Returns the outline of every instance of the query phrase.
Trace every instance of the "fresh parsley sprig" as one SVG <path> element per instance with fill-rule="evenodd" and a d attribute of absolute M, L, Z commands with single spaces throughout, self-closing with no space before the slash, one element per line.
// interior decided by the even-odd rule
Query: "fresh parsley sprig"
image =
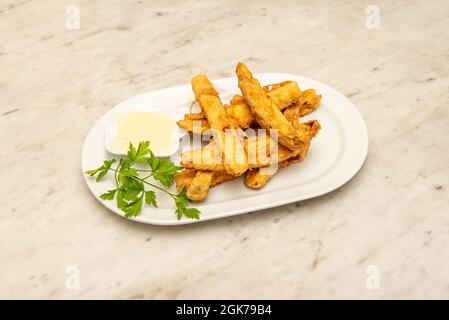
<path fill-rule="evenodd" d="M 138 216 L 140 214 L 144 201 L 145 204 L 153 207 L 157 207 L 156 193 L 152 190 L 147 190 L 145 186 L 163 191 L 174 200 L 176 207 L 176 211 L 177 219 L 180 220 L 183 216 L 192 219 L 199 219 L 200 211 L 195 208 L 186 207 L 190 201 L 187 197 L 185 188 L 176 195 L 165 189 L 174 184 L 174 175 L 183 168 L 175 165 L 169 160 L 155 156 L 153 152 L 149 149 L 149 141 L 139 142 L 137 149 L 130 143 L 129 149 L 125 158 L 119 160 L 115 159 L 105 160 L 102 166 L 96 169 L 84 172 L 91 176 L 96 176 L 96 181 L 99 181 L 110 172 L 114 174 L 115 188 L 111 189 L 100 195 L 100 198 L 104 200 L 113 200 L 116 196 L 118 208 L 122 210 L 127 218 Z M 148 169 L 138 169 L 132 166 L 138 163 L 148 164 Z M 163 187 L 159 186 L 147 180 L 151 178 L 159 182 Z M 112 166 L 117 163 L 115 167 Z"/>

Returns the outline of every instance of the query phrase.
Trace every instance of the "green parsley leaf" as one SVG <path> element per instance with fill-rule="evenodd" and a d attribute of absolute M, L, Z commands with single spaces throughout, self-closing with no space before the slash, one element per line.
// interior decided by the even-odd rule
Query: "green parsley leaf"
<path fill-rule="evenodd" d="M 180 171 L 182 167 L 174 165 L 171 161 L 167 159 L 151 156 L 148 158 L 148 162 L 152 170 L 153 175 L 154 179 L 158 180 L 163 185 L 166 187 L 170 187 L 173 183 L 175 174 Z"/>
<path fill-rule="evenodd" d="M 182 191 L 177 194 L 175 202 L 177 206 L 180 205 L 186 206 L 188 204 L 189 200 L 186 195 L 187 191 L 186 187 L 185 187 L 181 190 Z"/>
<path fill-rule="evenodd" d="M 145 156 L 149 153 L 150 149 L 149 148 L 150 142 L 148 141 L 143 141 L 145 142 L 140 142 L 138 147 L 135 159 L 135 162 L 145 163 L 146 161 L 146 160 Z"/>
<path fill-rule="evenodd" d="M 181 220 L 182 216 L 184 216 L 191 219 L 199 219 L 199 216 L 200 212 L 198 209 L 194 208 L 188 208 L 184 206 L 177 206 L 176 212 L 178 221 L 179 220 Z"/>
<path fill-rule="evenodd" d="M 146 161 L 145 155 L 146 156 L 149 152 L 149 141 L 142 141 L 144 142 L 140 142 L 137 149 L 130 143 L 129 149 L 127 154 L 129 159 L 133 162 L 138 162 L 142 163 Z"/>
<path fill-rule="evenodd" d="M 135 156 L 137 152 L 137 151 L 131 142 L 130 142 L 128 151 L 127 153 L 128 159 L 132 160 L 130 161 L 134 160 Z"/>
<path fill-rule="evenodd" d="M 141 196 L 140 196 L 131 201 L 127 199 L 129 195 L 124 190 L 120 189 L 118 190 L 117 199 L 117 206 L 125 213 L 125 217 L 129 218 L 137 216 L 140 212 L 142 207 L 143 199 L 143 192 Z"/>
<path fill-rule="evenodd" d="M 145 203 L 154 207 L 157 207 L 156 196 L 154 191 L 145 191 Z"/>
<path fill-rule="evenodd" d="M 176 211 L 175 212 L 177 216 L 177 220 L 181 220 L 183 215 L 183 212 L 181 208 L 177 207 Z"/>
<path fill-rule="evenodd" d="M 177 219 L 179 220 L 184 216 L 191 219 L 199 219 L 199 216 L 200 212 L 198 209 L 194 208 L 187 208 L 187 205 L 189 201 L 186 194 L 187 191 L 185 187 L 184 187 L 182 191 L 176 196 L 175 203 L 177 208 L 175 212 L 177 215 Z"/>
<path fill-rule="evenodd" d="M 104 200 L 113 200 L 115 196 L 117 189 L 111 189 L 113 190 L 108 190 L 107 192 L 100 195 L 100 198 Z"/>
<path fill-rule="evenodd" d="M 122 168 L 120 171 L 120 173 L 122 176 L 133 177 L 133 176 L 136 177 L 138 176 L 138 171 L 136 169 L 127 167 L 129 168 Z"/>
<path fill-rule="evenodd" d="M 104 166 L 102 166 L 96 169 L 90 170 L 85 171 L 85 173 L 91 176 L 93 176 L 98 172 L 104 169 Z"/>
<path fill-rule="evenodd" d="M 120 171 L 124 171 L 129 168 L 130 168 L 132 164 L 132 160 L 129 158 L 124 158 L 126 159 L 121 159 L 120 162 L 119 167 L 120 165 Z"/>
<path fill-rule="evenodd" d="M 104 176 L 107 174 L 112 164 L 116 162 L 116 159 L 113 159 L 109 160 L 105 160 L 102 166 L 98 168 L 93 170 L 89 170 L 84 173 L 91 175 L 89 176 L 93 176 L 98 173 L 98 175 L 96 181 L 98 181 Z"/>
<path fill-rule="evenodd" d="M 122 184 L 122 185 L 120 189 L 120 194 L 122 198 L 126 201 L 133 201 L 137 199 L 144 191 L 144 187 L 143 182 L 132 177 L 125 176 L 121 178 Z"/>
<path fill-rule="evenodd" d="M 194 219 L 199 219 L 200 211 L 196 208 L 186 208 L 183 213 L 187 218 Z"/>

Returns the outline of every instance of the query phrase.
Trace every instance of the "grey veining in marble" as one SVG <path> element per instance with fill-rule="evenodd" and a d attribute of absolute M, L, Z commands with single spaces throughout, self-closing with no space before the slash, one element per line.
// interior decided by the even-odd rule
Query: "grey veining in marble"
<path fill-rule="evenodd" d="M 0 2 L 0 125 L 2 137 L 0 200 L 2 204 L 0 230 L 0 298 L 360 298 L 449 298 L 449 6 L 447 1 L 203 1 L 76 1 L 80 15 L 80 28 L 70 30 L 65 27 L 67 3 L 59 1 L 8 1 Z M 357 105 L 367 122 L 370 138 L 370 149 L 366 163 L 354 179 L 336 191 L 315 199 L 231 218 L 177 227 L 148 226 L 127 221 L 109 212 L 90 195 L 80 172 L 80 155 L 83 141 L 92 124 L 112 106 L 130 96 L 160 88 L 187 83 L 194 74 L 202 72 L 214 78 L 232 75 L 237 61 L 244 61 L 256 72 L 289 72 L 320 80 L 343 92 Z M 366 6 L 375 4 L 380 10 L 380 29 L 366 28 Z M 79 272 L 79 288 L 70 286 L 73 268 Z M 370 286 L 373 274 L 379 281 Z"/>

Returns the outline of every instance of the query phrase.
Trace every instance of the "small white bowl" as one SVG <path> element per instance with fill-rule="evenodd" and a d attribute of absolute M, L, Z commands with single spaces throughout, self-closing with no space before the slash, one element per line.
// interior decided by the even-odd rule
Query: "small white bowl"
<path fill-rule="evenodd" d="M 170 117 L 175 122 L 183 118 L 184 113 L 182 109 L 173 107 L 148 108 L 147 106 L 136 104 L 130 105 L 123 105 L 117 112 L 112 115 L 110 122 L 105 131 L 105 147 L 108 152 L 115 155 L 126 155 L 126 152 L 118 151 L 114 149 L 114 139 L 117 132 L 118 120 L 125 115 L 132 112 L 158 113 Z M 176 126 L 172 133 L 172 146 L 168 152 L 154 152 L 155 156 L 162 157 L 170 157 L 178 151 L 180 139 L 188 133 L 187 131 Z M 151 147 L 151 140 L 150 142 L 150 149 Z"/>

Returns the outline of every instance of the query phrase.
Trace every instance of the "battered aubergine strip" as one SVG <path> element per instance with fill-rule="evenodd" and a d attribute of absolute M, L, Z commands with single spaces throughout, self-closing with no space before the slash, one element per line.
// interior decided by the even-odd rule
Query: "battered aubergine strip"
<path fill-rule="evenodd" d="M 186 130 L 191 133 L 198 134 L 202 134 L 206 132 L 206 131 L 210 129 L 209 122 L 204 118 L 202 119 L 185 119 L 177 121 L 177 125 L 181 128 Z"/>
<path fill-rule="evenodd" d="M 217 92 L 213 87 L 208 78 L 204 75 L 201 74 L 194 77 L 191 82 L 192 88 L 195 95 L 195 100 L 199 102 L 203 113 L 207 120 L 208 126 L 221 131 L 224 126 L 229 126 L 228 121 Z M 213 171 L 195 171 L 193 177 L 190 182 L 186 185 L 188 198 L 193 201 L 202 201 L 207 197 L 213 175 Z M 194 127 L 192 122 L 192 132 Z M 202 154 L 200 154 L 200 159 L 202 159 Z M 186 123 L 182 123 L 180 124 L 189 125 Z M 193 159 L 199 159 L 194 157 Z M 201 134 L 201 129 L 199 129 Z M 191 172 L 189 172 L 190 177 Z"/>
<path fill-rule="evenodd" d="M 269 97 L 256 79 L 252 77 L 252 74 L 244 64 L 239 63 L 236 70 L 239 81 L 239 86 L 246 101 L 255 117 L 258 124 L 263 128 L 268 130 L 277 129 L 278 133 L 278 139 L 279 143 L 292 150 L 294 150 L 301 146 L 301 142 L 297 136 L 294 128 L 290 122 L 285 117 L 279 109 Z"/>
<path fill-rule="evenodd" d="M 301 96 L 301 92 L 299 88 L 298 83 L 294 81 L 284 81 L 284 82 L 273 84 L 268 85 L 263 87 L 264 91 L 266 92 L 268 97 L 270 97 L 276 106 L 281 110 L 283 110 L 298 101 L 299 97 Z"/>
<path fill-rule="evenodd" d="M 214 129 L 215 139 L 223 155 L 223 163 L 227 173 L 237 176 L 242 175 L 248 168 L 246 154 L 244 150 L 243 142 L 234 124 L 228 117 L 219 96 L 206 76 L 202 75 L 197 75 L 192 80 L 192 87 L 198 102 L 209 123 L 211 129 Z"/>
<path fill-rule="evenodd" d="M 279 157 L 279 162 L 277 170 L 268 174 L 263 174 L 259 168 L 248 171 L 245 176 L 245 185 L 253 189 L 259 189 L 263 187 L 274 175 L 278 170 L 291 164 L 302 161 L 306 157 L 311 141 L 317 134 L 321 127 L 318 121 L 313 120 L 305 123 L 299 123 L 295 126 L 298 132 L 298 135 L 303 143 L 303 147 L 298 149 L 298 152 L 290 158 L 286 159 Z"/>
<path fill-rule="evenodd" d="M 195 95 L 195 99 L 198 101 L 211 129 L 214 129 L 215 139 L 223 156 L 224 166 L 225 171 L 229 174 L 236 176 L 242 175 L 248 168 L 246 156 L 243 145 L 239 145 L 238 138 L 235 144 L 235 149 L 231 148 L 225 144 L 226 140 L 225 134 L 222 130 L 231 130 L 231 134 L 235 130 L 231 120 L 227 116 L 218 94 L 206 76 L 202 75 L 197 75 L 192 80 L 192 87 Z M 191 182 L 187 188 L 187 197 L 193 201 L 202 201 L 207 197 L 214 175 L 213 171 L 197 171 Z M 240 159 L 241 163 L 235 162 L 234 159 Z"/>
<path fill-rule="evenodd" d="M 303 91 L 300 97 L 296 103 L 284 110 L 284 116 L 292 123 L 297 123 L 299 118 L 313 111 L 317 108 L 321 101 L 321 95 L 318 95 L 314 89 L 309 89 L 304 91 Z"/>
<path fill-rule="evenodd" d="M 175 181 L 178 192 L 180 192 L 184 187 L 188 188 L 191 184 L 196 175 L 197 170 L 193 169 L 184 169 L 184 170 L 175 175 Z M 213 187 L 225 182 L 226 181 L 234 179 L 235 177 L 229 174 L 224 171 L 214 171 L 213 174 L 212 179 L 210 183 L 210 187 Z"/>

